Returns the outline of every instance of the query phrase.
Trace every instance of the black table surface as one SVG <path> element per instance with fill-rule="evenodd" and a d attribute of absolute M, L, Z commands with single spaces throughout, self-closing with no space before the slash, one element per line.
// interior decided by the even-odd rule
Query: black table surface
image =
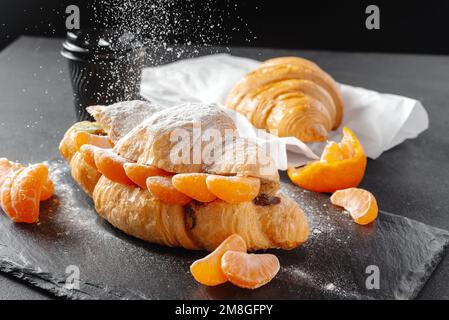
<path fill-rule="evenodd" d="M 420 100 L 428 111 L 430 119 L 430 128 L 416 139 L 408 140 L 383 154 L 378 159 L 369 161 L 366 174 L 361 186 L 373 192 L 383 210 L 417 220 L 449 231 L 449 138 L 447 134 L 449 127 L 449 56 L 333 52 L 247 48 L 222 48 L 217 50 L 261 60 L 277 56 L 298 55 L 315 61 L 340 82 L 388 93 L 403 95 Z M 22 37 L 0 53 L 0 156 L 28 163 L 48 160 L 56 155 L 58 143 L 68 126 L 75 121 L 71 87 L 66 62 L 59 54 L 61 39 Z M 418 297 L 424 299 L 449 299 L 449 255 L 446 255 Z M 49 299 L 49 295 L 34 289 L 10 277 L 0 275 L 0 299 Z"/>

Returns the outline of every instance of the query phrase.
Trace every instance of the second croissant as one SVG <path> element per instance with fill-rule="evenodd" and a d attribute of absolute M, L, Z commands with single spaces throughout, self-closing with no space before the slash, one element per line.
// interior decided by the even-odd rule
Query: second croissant
<path fill-rule="evenodd" d="M 245 115 L 254 126 L 261 129 L 265 129 L 279 136 L 293 136 L 305 142 L 323 141 L 327 139 L 328 132 L 335 129 L 340 125 L 343 114 L 343 102 L 338 85 L 332 77 L 311 61 L 297 57 L 284 57 L 267 60 L 255 70 L 248 74 L 236 84 L 229 94 L 226 103 L 228 107 Z"/>

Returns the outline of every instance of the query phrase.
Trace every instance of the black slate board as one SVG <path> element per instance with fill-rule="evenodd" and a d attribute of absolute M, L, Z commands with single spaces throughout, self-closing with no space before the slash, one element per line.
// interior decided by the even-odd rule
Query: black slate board
<path fill-rule="evenodd" d="M 281 269 L 278 275 L 271 283 L 254 291 L 240 289 L 228 284 L 210 288 L 197 284 L 189 273 L 189 265 L 196 259 L 204 256 L 206 252 L 196 252 L 150 244 L 131 238 L 114 228 L 95 213 L 92 202 L 74 183 L 63 160 L 50 161 L 50 168 L 56 187 L 56 195 L 41 206 L 41 221 L 35 225 L 13 224 L 4 214 L 0 214 L 0 270 L 24 280 L 57 296 L 75 299 L 312 299 L 316 298 L 341 299 L 408 299 L 416 296 L 440 260 L 449 241 L 449 233 L 406 218 L 382 212 L 375 224 L 368 226 L 357 226 L 346 213 L 330 204 L 328 196 L 304 191 L 288 183 L 283 183 L 283 189 L 303 207 L 309 219 L 311 235 L 307 243 L 301 247 L 291 251 L 272 250 L 280 259 Z M 65 288 L 67 268 L 71 264 L 80 268 L 80 290 L 72 290 Z M 380 290 L 367 290 L 365 284 L 368 265 L 378 266 L 380 273 Z"/>

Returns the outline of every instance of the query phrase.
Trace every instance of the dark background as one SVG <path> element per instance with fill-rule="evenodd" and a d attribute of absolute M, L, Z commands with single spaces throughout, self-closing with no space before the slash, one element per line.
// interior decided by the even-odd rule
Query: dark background
<path fill-rule="evenodd" d="M 168 16 L 167 23 L 178 27 L 160 32 L 162 40 L 171 43 L 206 43 L 226 45 L 253 46 L 283 48 L 316 49 L 351 51 L 401 52 L 420 53 L 449 54 L 449 0 L 372 1 L 354 0 L 337 1 L 233 0 L 168 0 L 171 4 L 170 9 L 177 12 L 176 16 Z M 114 23 L 111 11 L 104 8 L 116 6 L 123 1 L 113 0 L 81 1 L 77 0 L 0 0 L 0 50 L 21 34 L 44 36 L 65 36 L 65 7 L 69 4 L 77 4 L 81 10 L 81 27 L 95 26 Z M 376 4 L 380 7 L 381 30 L 367 30 L 365 26 L 365 8 L 370 4 Z M 152 2 L 160 5 L 162 0 L 126 0 L 133 3 L 134 8 L 147 6 Z M 157 17 L 149 14 L 147 18 L 150 23 L 156 24 Z M 210 28 L 211 22 L 220 22 L 214 28 Z M 124 12 L 118 12 L 117 16 L 124 18 Z M 148 32 L 154 37 L 155 29 Z"/>

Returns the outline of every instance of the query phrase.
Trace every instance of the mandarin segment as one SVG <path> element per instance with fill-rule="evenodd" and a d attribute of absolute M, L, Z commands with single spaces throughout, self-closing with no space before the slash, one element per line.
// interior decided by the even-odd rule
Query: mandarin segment
<path fill-rule="evenodd" d="M 171 174 L 164 170 L 154 166 L 134 163 L 125 163 L 124 168 L 126 175 L 136 184 L 143 189 L 147 189 L 146 181 L 148 177 L 155 176 L 168 176 Z"/>
<path fill-rule="evenodd" d="M 108 137 L 109 136 L 93 134 L 85 131 L 80 131 L 76 133 L 74 138 L 75 144 L 76 149 L 79 151 L 82 145 L 88 144 L 107 149 L 108 148 L 112 148 L 113 144 Z"/>
<path fill-rule="evenodd" d="M 209 191 L 220 199 L 225 201 L 229 203 L 238 203 L 242 202 L 251 201 L 259 194 L 260 188 L 260 179 L 252 177 L 232 176 L 209 175 L 206 180 L 206 183 Z"/>
<path fill-rule="evenodd" d="M 106 176 L 110 180 L 121 184 L 128 185 L 134 185 L 133 181 L 127 176 L 124 168 L 124 164 L 128 162 L 126 159 L 116 154 L 111 150 L 107 149 L 97 148 L 94 153 L 94 159 L 95 165 L 99 172 Z"/>
<path fill-rule="evenodd" d="M 147 177 L 146 183 L 148 190 L 157 198 L 162 201 L 166 203 L 181 205 L 185 205 L 189 203 L 192 199 L 175 188 L 174 187 L 171 181 L 171 177 L 167 176 L 166 177 L 160 176 Z"/>
<path fill-rule="evenodd" d="M 343 130 L 344 135 L 340 143 L 330 142 L 327 145 L 320 160 L 312 162 L 303 167 L 297 168 L 288 168 L 288 175 L 292 182 L 301 187 L 310 191 L 331 193 L 337 190 L 344 189 L 357 186 L 363 178 L 366 167 L 367 159 L 362 146 L 354 134 L 350 129 L 345 127 Z"/>
<path fill-rule="evenodd" d="M 72 158 L 74 154 L 78 151 L 76 147 L 75 141 L 75 137 L 77 132 L 84 131 L 94 134 L 100 135 L 104 133 L 99 123 L 86 121 L 81 121 L 83 122 L 78 122 L 73 125 L 65 134 L 59 146 L 59 150 L 62 156 L 69 162 Z"/>
<path fill-rule="evenodd" d="M 41 192 L 40 201 L 45 201 L 52 197 L 54 193 L 54 185 L 52 180 L 48 178 L 43 187 Z"/>
<path fill-rule="evenodd" d="M 217 198 L 214 194 L 210 192 L 207 185 L 206 180 L 209 175 L 204 173 L 187 173 L 183 174 L 177 174 L 172 177 L 172 182 L 174 187 L 179 191 L 200 202 L 209 202 L 213 201 Z"/>
<path fill-rule="evenodd" d="M 22 164 L 10 161 L 8 159 L 4 158 L 0 158 L 0 189 L 3 184 L 5 180 L 15 172 L 21 168 L 23 168 Z"/>
<path fill-rule="evenodd" d="M 9 218 L 13 220 L 17 217 L 17 213 L 13 206 L 11 199 L 11 190 L 13 183 L 13 181 L 18 174 L 22 171 L 23 171 L 23 167 L 6 178 L 4 182 L 2 187 L 0 189 L 0 203 L 3 211 L 7 214 Z"/>
<path fill-rule="evenodd" d="M 3 210 L 14 222 L 20 222 L 33 223 L 39 220 L 39 209 L 40 201 L 44 201 L 50 198 L 54 192 L 54 184 L 48 176 L 48 167 L 43 163 L 32 165 L 25 167 L 19 163 L 12 162 L 4 158 L 0 158 L 0 203 Z"/>
<path fill-rule="evenodd" d="M 342 190 L 336 191 L 330 198 L 332 204 L 342 207 L 349 212 L 351 216 L 357 224 L 364 225 L 368 224 L 372 222 L 377 218 L 378 214 L 378 207 L 377 202 L 375 198 L 369 191 L 359 188 L 350 188 Z"/>
<path fill-rule="evenodd" d="M 235 285 L 244 288 L 255 289 L 264 285 L 271 281 L 277 274 L 280 268 L 280 264 L 278 258 L 271 254 L 249 254 L 244 252 L 228 251 L 222 256 L 221 263 L 221 267 L 228 280 Z"/>
<path fill-rule="evenodd" d="M 91 167 L 96 168 L 95 159 L 95 152 L 100 149 L 103 149 L 101 148 L 93 145 L 87 144 L 85 144 L 80 147 L 80 150 L 79 150 L 85 162 L 91 166 Z"/>
<path fill-rule="evenodd" d="M 227 238 L 211 253 L 205 257 L 196 261 L 190 266 L 190 270 L 195 280 L 204 285 L 211 286 L 215 286 L 227 282 L 228 280 L 221 268 L 221 260 L 224 253 L 230 250 L 241 252 L 247 252 L 247 247 L 243 238 L 237 234 L 233 234 Z"/>
<path fill-rule="evenodd" d="M 13 219 L 13 221 L 31 223 L 37 222 L 39 218 L 39 208 L 42 189 L 48 178 L 48 169 L 46 165 L 42 164 L 38 164 L 34 165 L 31 165 L 25 168 L 17 175 L 13 179 L 10 193 L 11 199 L 11 204 L 17 215 Z"/>

